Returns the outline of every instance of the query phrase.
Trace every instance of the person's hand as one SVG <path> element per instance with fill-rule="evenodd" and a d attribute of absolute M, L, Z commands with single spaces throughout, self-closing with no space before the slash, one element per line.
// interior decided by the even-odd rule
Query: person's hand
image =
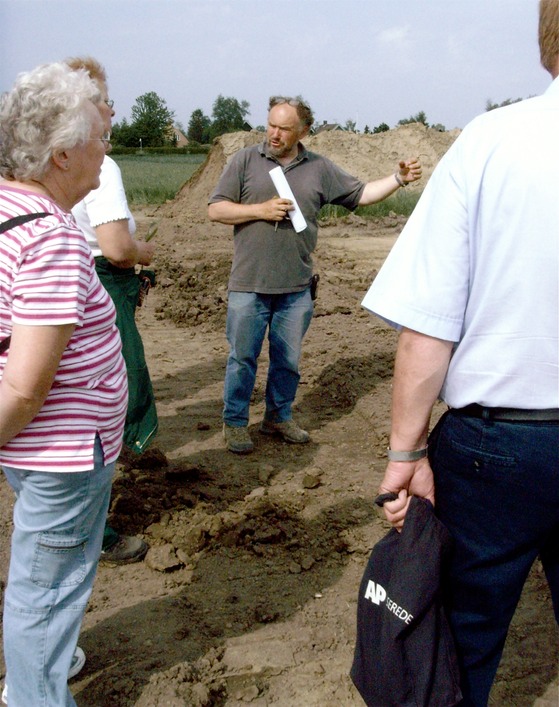
<path fill-rule="evenodd" d="M 141 241 L 137 241 L 138 257 L 137 264 L 144 265 L 149 265 L 154 257 L 155 249 L 155 245 L 150 242 Z"/>
<path fill-rule="evenodd" d="M 398 494 L 398 498 L 393 501 L 384 502 L 383 508 L 386 518 L 398 531 L 402 528 L 412 495 L 428 499 L 434 506 L 435 500 L 435 494 L 433 473 L 427 457 L 414 462 L 388 462 L 384 477 L 379 488 L 379 494 L 394 493 Z"/>
<path fill-rule="evenodd" d="M 413 159 L 405 161 L 401 160 L 399 163 L 399 169 L 398 174 L 403 183 L 411 183 L 420 179 L 422 175 L 422 168 L 418 159 Z"/>
<path fill-rule="evenodd" d="M 280 222 L 286 217 L 289 211 L 295 209 L 292 201 L 288 199 L 284 199 L 277 197 L 275 197 L 262 204 L 263 212 L 263 220 Z"/>

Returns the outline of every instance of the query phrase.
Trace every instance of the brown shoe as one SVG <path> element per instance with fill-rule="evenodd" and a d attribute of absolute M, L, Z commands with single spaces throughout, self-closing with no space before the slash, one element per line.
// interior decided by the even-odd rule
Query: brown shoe
<path fill-rule="evenodd" d="M 310 436 L 305 430 L 301 429 L 293 419 L 282 422 L 274 422 L 264 419 L 261 424 L 260 428 L 260 432 L 265 434 L 272 435 L 276 434 L 282 437 L 284 441 L 294 444 L 304 444 L 310 442 Z"/>
<path fill-rule="evenodd" d="M 140 538 L 133 536 L 119 535 L 117 541 L 107 549 L 101 551 L 100 564 L 112 565 L 129 564 L 142 561 L 150 547 Z"/>
<path fill-rule="evenodd" d="M 226 444 L 228 450 L 237 454 L 248 454 L 253 451 L 254 447 L 246 426 L 232 426 L 225 424 L 223 426 L 223 434 Z"/>

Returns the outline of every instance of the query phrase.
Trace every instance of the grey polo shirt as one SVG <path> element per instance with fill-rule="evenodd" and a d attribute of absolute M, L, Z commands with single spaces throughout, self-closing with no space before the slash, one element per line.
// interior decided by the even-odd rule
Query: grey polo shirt
<path fill-rule="evenodd" d="M 301 291 L 308 287 L 312 272 L 312 254 L 317 244 L 317 214 L 324 204 L 337 204 L 352 210 L 356 208 L 365 186 L 363 182 L 345 172 L 327 158 L 306 150 L 300 143 L 298 158 L 282 168 L 308 225 L 304 231 L 297 234 L 288 219 L 277 224 L 267 221 L 253 221 L 234 226 L 234 253 L 229 285 L 229 291 L 257 292 L 263 294 L 278 294 Z M 265 143 L 241 149 L 234 155 L 222 174 L 208 203 L 223 201 L 251 204 L 264 202 L 277 195 L 269 172 L 279 164 L 267 151 Z"/>

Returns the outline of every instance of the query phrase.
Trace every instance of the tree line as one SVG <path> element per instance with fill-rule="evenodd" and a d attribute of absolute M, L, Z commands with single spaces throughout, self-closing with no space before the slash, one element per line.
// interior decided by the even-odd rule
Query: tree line
<path fill-rule="evenodd" d="M 217 97 L 213 104 L 211 116 L 205 115 L 202 109 L 198 108 L 193 111 L 186 129 L 175 118 L 175 112 L 169 109 L 165 100 L 153 92 L 148 92 L 137 98 L 131 112 L 130 123 L 125 118 L 113 125 L 112 140 L 113 144 L 124 147 L 155 147 L 174 146 L 177 142 L 176 128 L 180 129 L 191 144 L 208 145 L 217 137 L 226 133 L 248 130 L 252 128 L 247 121 L 250 106 L 247 101 L 221 95 Z M 399 120 L 396 125 L 418 123 L 445 132 L 445 127 L 439 123 L 429 124 L 425 111 L 420 111 L 414 115 Z M 377 126 L 370 128 L 367 124 L 363 130 L 363 134 L 374 134 L 388 131 L 391 127 L 383 121 Z M 486 112 L 522 100 L 518 99 L 507 99 L 501 103 L 494 103 L 488 98 L 486 105 Z M 358 132 L 355 121 L 347 120 L 342 127 L 350 132 Z M 314 129 L 320 128 L 322 124 L 316 123 Z M 264 125 L 256 128 L 264 130 Z"/>
<path fill-rule="evenodd" d="M 211 143 L 216 137 L 229 132 L 234 132 L 251 128 L 246 121 L 249 110 L 249 102 L 219 95 L 214 103 L 211 118 L 205 115 L 201 109 L 194 110 L 186 130 L 175 119 L 175 112 L 168 108 L 166 101 L 153 92 L 149 92 L 137 98 L 131 112 L 131 121 L 123 120 L 114 124 L 112 128 L 112 142 L 116 145 L 127 147 L 154 147 L 171 146 L 177 143 L 176 127 L 182 131 L 191 143 L 206 144 Z"/>

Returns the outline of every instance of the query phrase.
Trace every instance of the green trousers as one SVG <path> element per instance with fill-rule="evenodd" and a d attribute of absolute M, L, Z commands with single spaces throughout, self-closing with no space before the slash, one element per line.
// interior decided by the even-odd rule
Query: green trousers
<path fill-rule="evenodd" d="M 139 280 L 133 267 L 125 269 L 113 267 L 103 256 L 95 258 L 95 266 L 100 279 L 115 305 L 116 311 L 116 323 L 122 339 L 122 350 L 127 370 L 129 398 L 124 434 L 124 444 L 139 455 L 147 448 L 158 429 L 158 421 L 154 395 L 145 356 L 143 343 L 135 322 L 135 311 L 137 306 L 139 287 Z"/>

